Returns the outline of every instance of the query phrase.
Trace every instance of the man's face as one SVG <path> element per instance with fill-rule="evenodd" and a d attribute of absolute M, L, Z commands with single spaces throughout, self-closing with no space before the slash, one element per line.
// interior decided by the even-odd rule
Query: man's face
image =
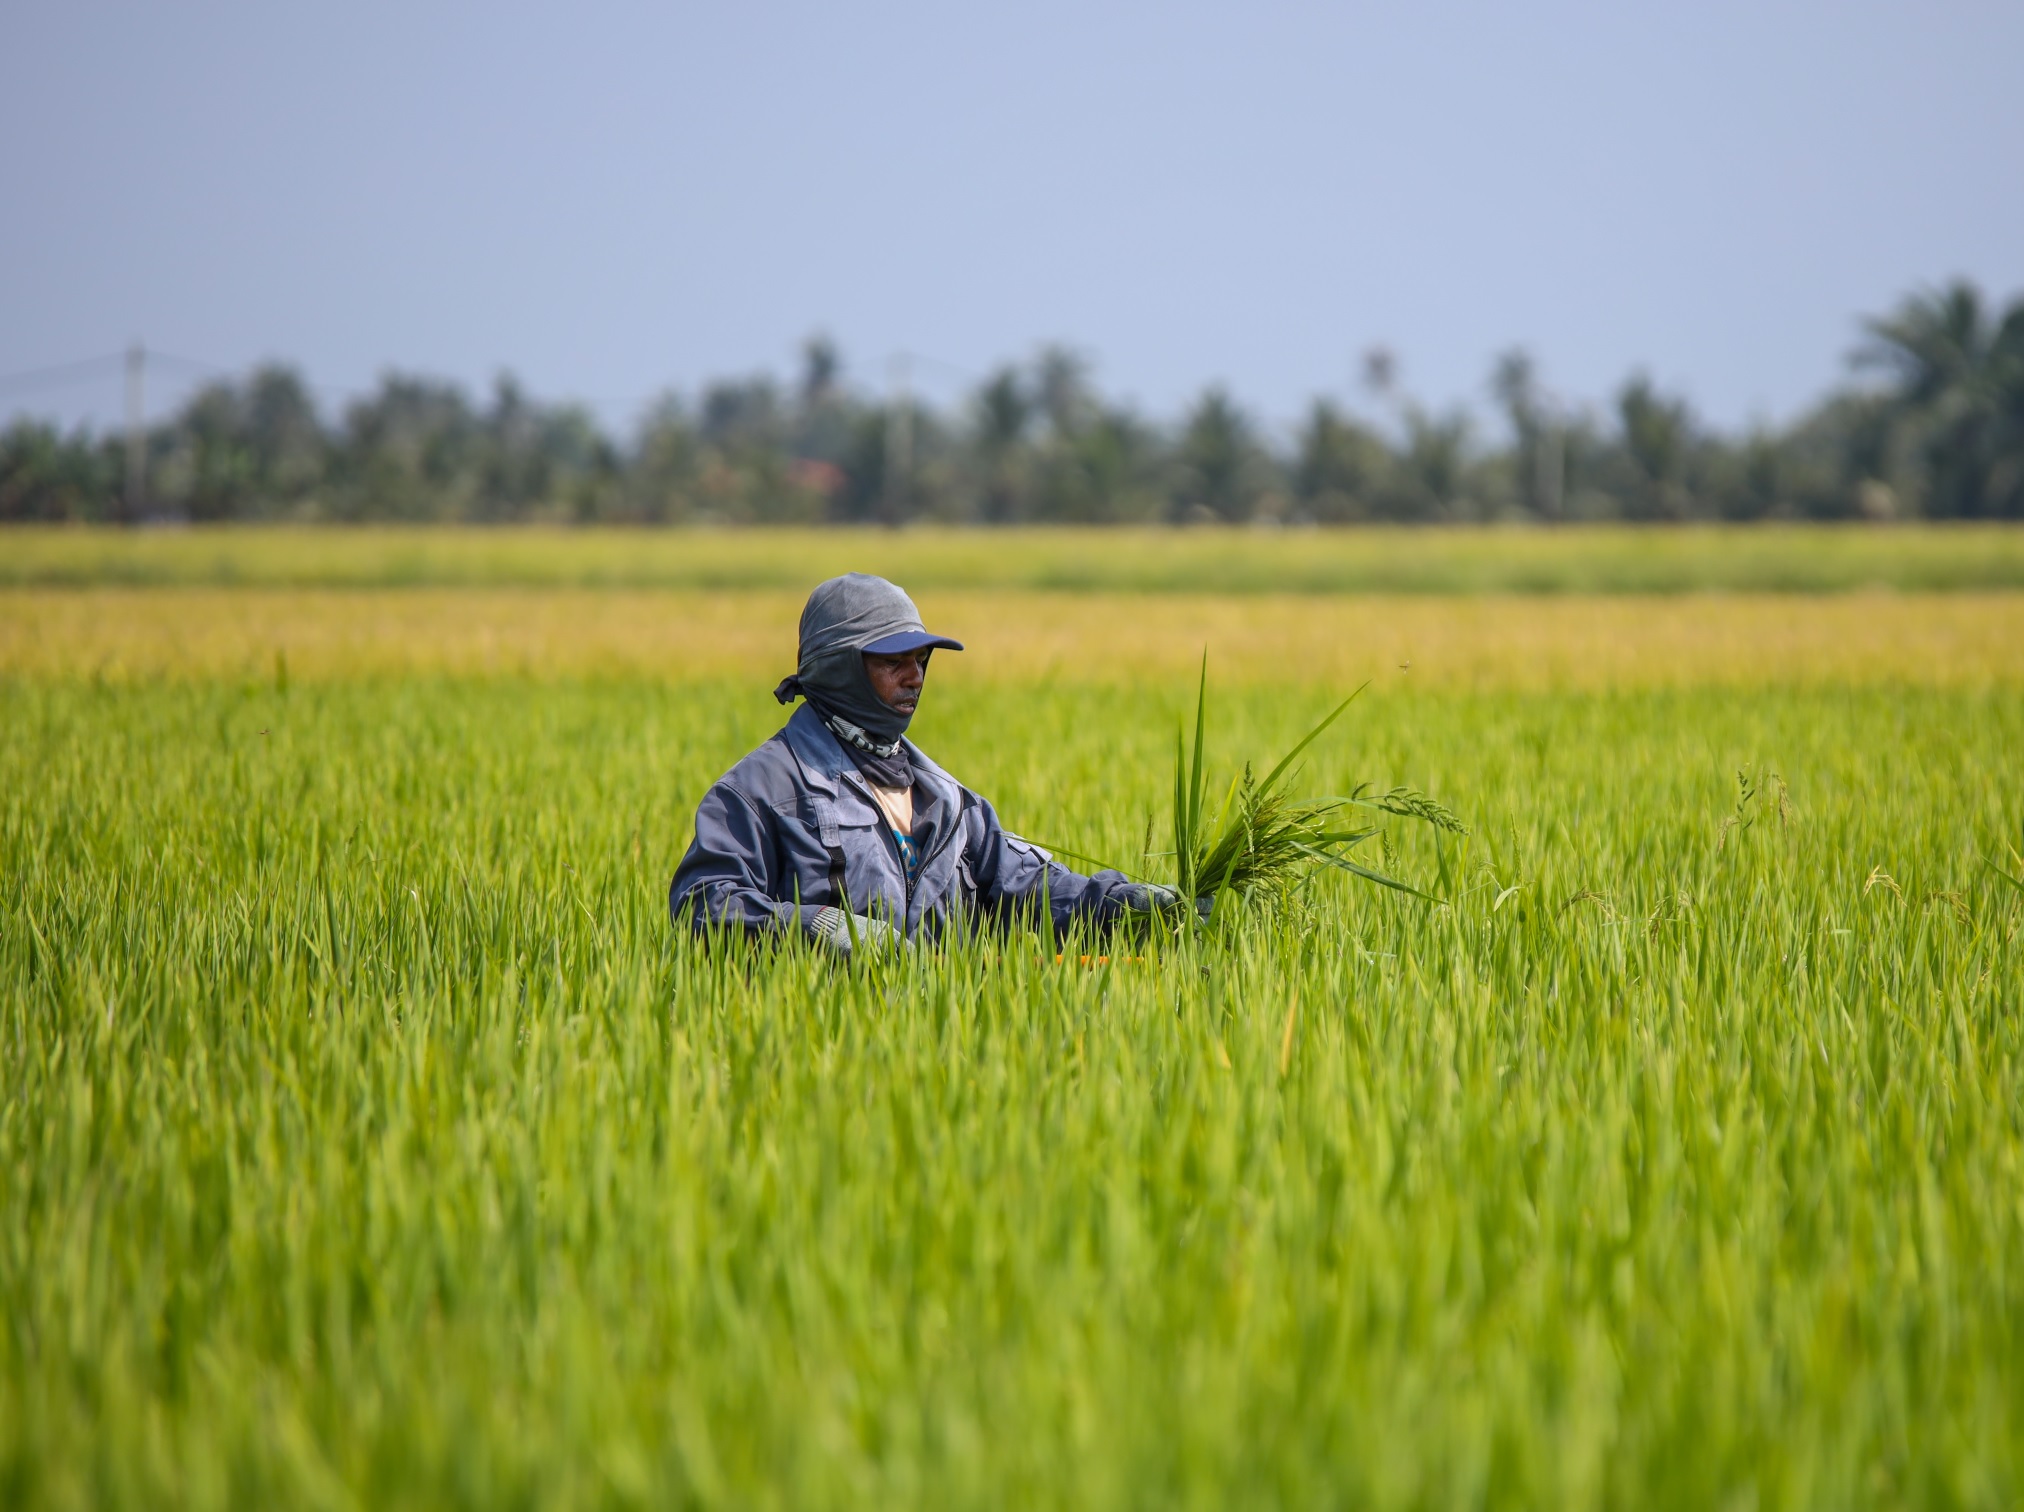
<path fill-rule="evenodd" d="M 897 712 L 910 716 L 916 711 L 930 653 L 929 648 L 895 655 L 864 655 L 864 662 L 873 690 L 882 701 Z"/>

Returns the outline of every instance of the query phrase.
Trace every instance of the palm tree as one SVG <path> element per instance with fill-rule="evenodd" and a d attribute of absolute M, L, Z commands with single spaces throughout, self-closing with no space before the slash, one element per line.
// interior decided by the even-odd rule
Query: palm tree
<path fill-rule="evenodd" d="M 978 390 L 975 398 L 976 418 L 975 443 L 982 476 L 982 517 L 990 523 L 1009 523 L 1025 516 L 1025 442 L 1033 417 L 1033 401 L 1018 373 L 1009 366 L 1000 368 Z"/>
<path fill-rule="evenodd" d="M 1431 520 L 1467 518 L 1471 511 L 1467 485 L 1472 455 L 1471 421 L 1466 412 L 1456 409 L 1441 415 L 1428 414 L 1415 405 L 1406 406 L 1406 441 L 1399 460 L 1404 517 Z"/>
<path fill-rule="evenodd" d="M 1864 322 L 1870 338 L 1856 354 L 1857 365 L 1889 368 L 1897 376 L 1900 399 L 1907 404 L 1930 405 L 1973 383 L 1987 359 L 1992 335 L 1978 288 L 1963 279 L 1941 290 L 1919 292 L 1907 297 L 1895 315 Z"/>
<path fill-rule="evenodd" d="M 1853 357 L 1856 366 L 1881 368 L 1891 375 L 1896 422 L 1924 460 L 1930 514 L 1962 517 L 2014 516 L 2024 512 L 2024 300 L 2013 303 L 1999 324 L 1990 314 L 1977 287 L 1964 279 L 1942 288 L 1912 294 L 1892 316 L 1867 322 L 1868 339 Z"/>
<path fill-rule="evenodd" d="M 1183 518 L 1213 518 L 1227 523 L 1249 519 L 1264 488 L 1263 472 L 1265 463 L 1248 418 L 1221 387 L 1212 387 L 1203 394 L 1185 423 L 1177 451 L 1178 486 L 1175 497 Z"/>
<path fill-rule="evenodd" d="M 836 397 L 842 373 L 842 357 L 834 341 L 825 334 L 819 332 L 807 338 L 802 347 L 803 365 L 799 388 L 800 402 L 804 410 L 813 410 L 826 404 Z"/>
<path fill-rule="evenodd" d="M 1042 350 L 1034 364 L 1033 395 L 1054 439 L 1061 440 L 1073 435 L 1091 420 L 1094 407 L 1089 385 L 1088 364 L 1080 355 L 1061 345 L 1050 345 Z"/>
<path fill-rule="evenodd" d="M 2011 303 L 1992 344 L 1988 367 L 1996 414 L 1993 429 L 1995 460 L 1989 481 L 1989 497 L 2000 504 L 2000 512 L 2008 517 L 2024 517 L 2024 297 Z"/>
<path fill-rule="evenodd" d="M 1685 518 L 1693 509 L 1686 483 L 1695 426 L 1685 401 L 1663 397 L 1647 376 L 1639 372 L 1619 390 L 1617 404 L 1625 451 L 1636 468 L 1636 494 L 1629 502 L 1632 516 L 1650 519 Z"/>
<path fill-rule="evenodd" d="M 1514 440 L 1513 472 L 1519 503 L 1543 519 L 1558 519 L 1563 511 L 1564 465 L 1564 440 L 1553 419 L 1550 402 L 1539 381 L 1535 364 L 1528 351 L 1514 347 L 1499 355 L 1489 384 L 1512 428 Z"/>
<path fill-rule="evenodd" d="M 1292 482 L 1303 511 L 1312 518 L 1331 523 L 1362 519 L 1368 514 L 1383 482 L 1389 458 L 1380 439 L 1326 398 L 1315 400 L 1299 435 Z"/>

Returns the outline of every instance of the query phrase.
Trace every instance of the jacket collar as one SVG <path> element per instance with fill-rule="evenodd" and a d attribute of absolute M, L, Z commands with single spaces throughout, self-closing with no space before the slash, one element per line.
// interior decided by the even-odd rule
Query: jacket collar
<path fill-rule="evenodd" d="M 797 708 L 780 734 L 801 767 L 810 786 L 833 796 L 837 784 L 847 771 L 854 771 L 854 764 L 844 752 L 841 743 L 809 705 Z"/>
<path fill-rule="evenodd" d="M 924 788 L 931 794 L 943 813 L 959 813 L 961 788 L 959 783 L 910 741 L 906 741 L 917 785 Z"/>

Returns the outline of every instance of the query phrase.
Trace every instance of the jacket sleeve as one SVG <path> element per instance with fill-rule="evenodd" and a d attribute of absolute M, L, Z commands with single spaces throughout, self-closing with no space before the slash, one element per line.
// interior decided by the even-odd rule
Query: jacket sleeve
<path fill-rule="evenodd" d="M 670 914 L 678 925 L 686 919 L 699 934 L 714 926 L 741 927 L 749 932 L 806 931 L 818 907 L 778 899 L 781 890 L 779 854 L 770 819 L 746 797 L 722 782 L 712 787 L 698 806 L 694 838 L 676 872 L 670 887 Z"/>
<path fill-rule="evenodd" d="M 973 795 L 969 822 L 974 828 L 967 847 L 980 907 L 1000 915 L 1038 909 L 1043 900 L 1057 930 L 1078 919 L 1100 924 L 1112 922 L 1126 911 L 1126 894 L 1138 885 L 1116 870 L 1104 870 L 1087 877 L 1055 862 L 1048 852 L 1003 828 L 990 804 Z"/>

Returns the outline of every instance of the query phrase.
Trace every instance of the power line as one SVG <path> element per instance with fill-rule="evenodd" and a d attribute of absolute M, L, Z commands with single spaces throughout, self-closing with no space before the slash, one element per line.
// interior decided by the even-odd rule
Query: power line
<path fill-rule="evenodd" d="M 258 371 L 261 363 L 233 365 L 149 347 L 147 353 L 149 359 L 219 378 L 232 379 Z M 318 383 L 306 379 L 290 365 L 285 364 L 302 388 L 334 402 L 345 402 L 370 396 L 374 391 L 368 388 L 346 387 Z"/>
<path fill-rule="evenodd" d="M 931 355 L 912 350 L 902 349 L 892 353 L 892 359 L 937 369 L 968 384 L 981 385 L 984 381 L 981 375 L 968 368 Z"/>
<path fill-rule="evenodd" d="M 125 353 L 116 352 L 18 372 L 0 377 L 0 391 L 61 386 L 80 381 L 102 369 L 121 363 L 125 360 Z"/>
<path fill-rule="evenodd" d="M 150 347 L 147 354 L 152 358 L 177 366 L 209 372 L 227 377 L 237 370 L 228 365 L 177 354 Z"/>

